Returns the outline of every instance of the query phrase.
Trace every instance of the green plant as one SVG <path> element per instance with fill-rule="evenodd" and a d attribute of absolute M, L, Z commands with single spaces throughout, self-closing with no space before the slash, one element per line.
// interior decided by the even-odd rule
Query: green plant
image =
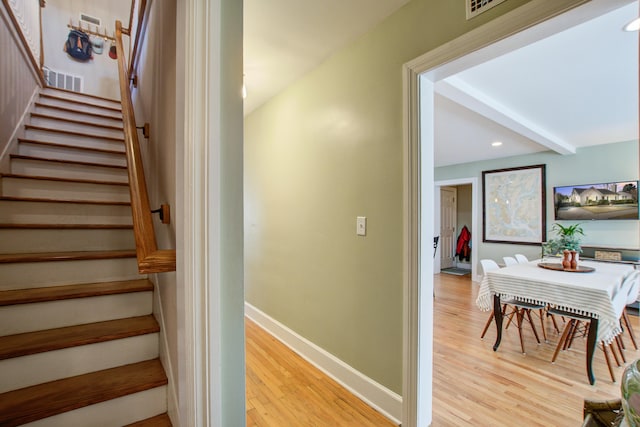
<path fill-rule="evenodd" d="M 558 223 L 554 223 L 551 229 L 551 231 L 555 233 L 557 237 L 549 240 L 543 244 L 543 250 L 545 255 L 554 255 L 562 253 L 563 250 L 574 250 L 578 252 L 582 252 L 581 245 L 581 236 L 584 236 L 584 231 L 580 224 L 573 224 L 568 226 L 564 226 Z"/>

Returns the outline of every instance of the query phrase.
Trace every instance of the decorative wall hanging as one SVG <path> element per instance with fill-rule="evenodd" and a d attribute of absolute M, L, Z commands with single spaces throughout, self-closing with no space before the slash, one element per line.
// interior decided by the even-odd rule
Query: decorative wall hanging
<path fill-rule="evenodd" d="M 483 242 L 530 244 L 540 244 L 546 240 L 545 165 L 535 165 L 531 166 L 485 171 L 482 172 L 483 184 Z"/>

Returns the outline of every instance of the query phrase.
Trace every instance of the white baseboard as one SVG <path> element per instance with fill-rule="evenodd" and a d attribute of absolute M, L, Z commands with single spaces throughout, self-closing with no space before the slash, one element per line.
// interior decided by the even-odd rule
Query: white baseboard
<path fill-rule="evenodd" d="M 361 373 L 320 347 L 306 339 L 245 301 L 245 315 L 292 350 L 333 379 L 359 398 L 388 418 L 396 425 L 400 425 L 402 416 L 402 397 Z"/>

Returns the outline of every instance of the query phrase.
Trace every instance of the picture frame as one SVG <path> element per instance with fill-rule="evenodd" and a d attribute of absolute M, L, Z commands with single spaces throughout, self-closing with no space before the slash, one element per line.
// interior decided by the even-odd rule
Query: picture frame
<path fill-rule="evenodd" d="M 546 179 L 546 164 L 482 171 L 483 193 L 483 242 L 496 243 L 523 244 L 539 245 L 546 241 Z"/>

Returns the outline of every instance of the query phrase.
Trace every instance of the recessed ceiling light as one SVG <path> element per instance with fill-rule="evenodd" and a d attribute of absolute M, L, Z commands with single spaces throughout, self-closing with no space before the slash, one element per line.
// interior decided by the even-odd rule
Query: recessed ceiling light
<path fill-rule="evenodd" d="M 624 29 L 626 31 L 633 32 L 631 31 L 636 31 L 640 30 L 640 18 L 636 18 L 625 26 Z"/>
<path fill-rule="evenodd" d="M 498 147 L 502 145 L 502 142 L 498 141 L 494 141 L 496 142 L 492 142 L 491 145 L 494 147 Z"/>

